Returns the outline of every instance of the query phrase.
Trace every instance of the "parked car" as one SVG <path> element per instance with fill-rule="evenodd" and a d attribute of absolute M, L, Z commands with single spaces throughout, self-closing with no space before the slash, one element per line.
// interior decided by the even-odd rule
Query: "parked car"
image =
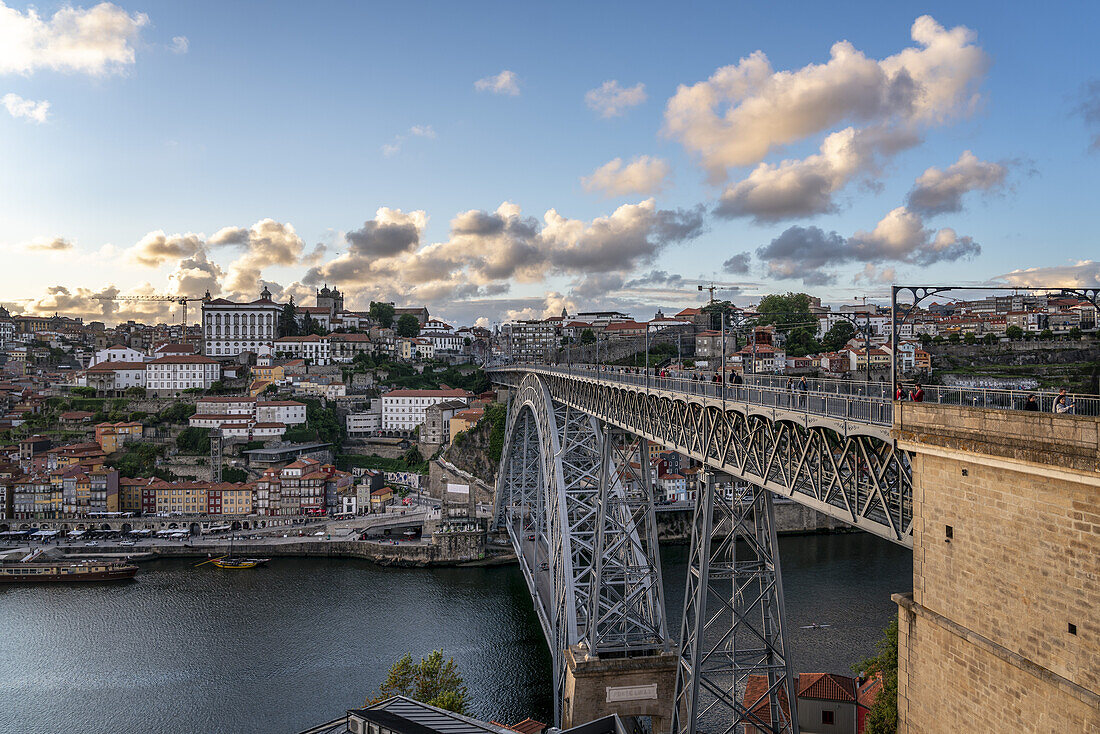
<path fill-rule="evenodd" d="M 94 541 L 89 541 L 84 544 L 85 546 L 90 547 L 98 546 L 99 544 L 98 542 L 93 540 Z"/>
<path fill-rule="evenodd" d="M 119 545 L 124 546 L 130 547 L 135 545 L 135 541 L 129 540 L 123 540 L 119 542 Z"/>

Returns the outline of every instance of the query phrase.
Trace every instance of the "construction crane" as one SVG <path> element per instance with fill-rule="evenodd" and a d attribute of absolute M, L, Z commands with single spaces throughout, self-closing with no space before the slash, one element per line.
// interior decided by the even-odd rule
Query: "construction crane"
<path fill-rule="evenodd" d="M 95 300 L 119 302 L 173 302 L 181 305 L 181 339 L 185 344 L 187 340 L 187 311 L 189 302 L 199 302 L 209 300 L 209 295 L 201 297 L 169 296 L 158 296 L 154 295 L 144 296 L 114 296 L 96 295 Z"/>

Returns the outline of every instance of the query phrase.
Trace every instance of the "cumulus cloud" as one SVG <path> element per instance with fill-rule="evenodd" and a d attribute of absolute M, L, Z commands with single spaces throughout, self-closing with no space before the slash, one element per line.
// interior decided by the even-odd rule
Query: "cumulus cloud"
<path fill-rule="evenodd" d="M 988 66 L 987 54 L 974 44 L 976 36 L 964 26 L 946 29 L 929 16 L 919 16 L 911 27 L 911 36 L 916 44 L 882 60 L 870 59 L 845 40 L 833 44 L 828 62 L 808 65 L 793 71 L 775 71 L 764 53 L 758 50 L 735 64 L 718 69 L 708 80 L 691 85 L 681 85 L 666 106 L 664 131 L 697 155 L 713 181 L 724 180 L 728 168 L 757 164 L 773 150 L 847 122 L 898 127 L 939 124 L 952 116 L 970 111 L 978 100 L 976 89 Z"/>
<path fill-rule="evenodd" d="M 485 77 L 476 81 L 474 84 L 476 91 L 488 92 L 498 94 L 514 96 L 519 95 L 520 91 L 518 76 L 513 72 L 506 69 L 496 75 Z"/>
<path fill-rule="evenodd" d="M 871 231 L 858 231 L 849 238 L 814 227 L 792 226 L 755 253 L 766 264 L 770 276 L 786 279 L 801 278 L 806 285 L 821 285 L 835 282 L 836 276 L 827 269 L 853 262 L 870 263 L 899 262 L 922 265 L 971 257 L 980 253 L 981 247 L 970 236 L 959 236 L 952 228 L 943 228 L 937 231 L 925 227 L 921 216 L 901 206 L 889 212 Z"/>
<path fill-rule="evenodd" d="M 635 158 L 624 166 L 621 158 L 616 158 L 596 169 L 590 176 L 582 177 L 581 182 L 586 192 L 601 191 L 607 198 L 635 194 L 649 194 L 659 192 L 662 188 L 669 171 L 668 163 L 661 159 L 644 155 Z"/>
<path fill-rule="evenodd" d="M 1079 104 L 1075 107 L 1075 113 L 1083 117 L 1092 135 L 1090 149 L 1094 151 L 1100 151 L 1100 79 L 1093 79 L 1088 82 L 1081 91 Z"/>
<path fill-rule="evenodd" d="M 177 264 L 176 268 L 168 277 L 172 292 L 177 295 L 197 297 L 209 292 L 214 297 L 221 293 L 221 284 L 226 272 L 217 264 L 208 259 L 207 253 L 203 251 L 198 251 L 191 257 L 180 260 Z"/>
<path fill-rule="evenodd" d="M 919 137 L 911 129 L 874 127 L 862 129 L 850 127 L 826 136 L 818 153 L 799 160 L 785 160 L 778 164 L 761 163 L 744 179 L 726 188 L 715 210 L 716 215 L 726 218 L 750 217 L 758 223 L 767 223 L 837 211 L 834 196 L 852 180 L 878 172 L 881 160 L 919 143 Z"/>
<path fill-rule="evenodd" d="M 1064 265 L 1019 269 L 995 277 L 993 281 L 1021 287 L 1066 287 L 1089 288 L 1100 287 L 1100 262 L 1092 260 L 1083 260 Z"/>
<path fill-rule="evenodd" d="M 749 272 L 751 256 L 750 252 L 743 252 L 732 256 L 723 262 L 722 269 L 726 272 L 737 274 L 744 274 Z"/>
<path fill-rule="evenodd" d="M 148 267 L 159 267 L 164 264 L 194 255 L 203 249 L 205 243 L 202 235 L 193 233 L 167 235 L 162 229 L 147 233 L 128 254 L 133 262 Z"/>
<path fill-rule="evenodd" d="M 862 271 L 853 276 L 852 284 L 864 283 L 875 285 L 887 285 L 897 282 L 897 275 L 895 267 L 877 267 L 870 263 L 866 263 Z"/>
<path fill-rule="evenodd" d="M 33 6 L 23 13 L 0 2 L 0 73 L 15 73 L 28 74 L 42 68 L 99 75 L 120 70 L 134 63 L 135 53 L 134 44 L 142 27 L 148 24 L 148 17 L 142 13 L 129 14 L 118 6 L 104 2 L 87 9 L 64 6 L 48 18 L 41 16 Z"/>
<path fill-rule="evenodd" d="M 47 100 L 39 101 L 27 100 L 14 93 L 6 93 L 0 100 L 11 116 L 18 118 L 24 118 L 39 123 L 44 123 L 48 119 L 50 104 Z"/>
<path fill-rule="evenodd" d="M 26 244 L 25 248 L 31 251 L 60 252 L 71 251 L 74 247 L 73 243 L 61 237 L 57 237 L 52 239 L 39 239 Z"/>
<path fill-rule="evenodd" d="M 961 211 L 963 195 L 971 191 L 994 191 L 1004 186 L 1008 171 L 1004 165 L 980 160 L 971 151 L 966 150 L 955 163 L 943 170 L 931 166 L 918 178 L 908 196 L 907 205 L 910 210 L 926 216 Z"/>
<path fill-rule="evenodd" d="M 171 41 L 170 47 L 171 52 L 179 55 L 186 54 L 189 50 L 189 39 L 185 36 L 174 36 Z"/>
<path fill-rule="evenodd" d="M 287 266 L 297 264 L 303 255 L 304 243 L 291 224 L 278 222 L 268 217 L 255 223 L 246 231 L 236 228 L 224 228 L 209 240 L 211 245 L 244 245 L 245 252 L 228 266 L 225 289 L 235 296 L 255 296 L 262 288 L 261 275 L 264 268 L 278 265 Z"/>
<path fill-rule="evenodd" d="M 621 87 L 616 79 L 604 82 L 600 87 L 588 91 L 585 97 L 586 103 L 589 108 L 599 113 L 601 117 L 606 118 L 622 115 L 627 109 L 641 104 L 647 99 L 644 83 L 639 83 L 631 87 Z"/>

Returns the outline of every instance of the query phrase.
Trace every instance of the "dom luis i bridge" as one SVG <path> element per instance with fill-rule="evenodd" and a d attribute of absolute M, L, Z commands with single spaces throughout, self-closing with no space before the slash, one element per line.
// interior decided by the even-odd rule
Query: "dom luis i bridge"
<path fill-rule="evenodd" d="M 1054 412 L 1055 394 L 926 387 L 925 403 L 894 403 L 890 384 L 814 379 L 805 391 L 789 391 L 781 378 L 754 376 L 737 385 L 598 366 L 511 365 L 491 369 L 492 380 L 508 393 L 509 412 L 497 488 L 496 525 L 511 537 L 552 655 L 556 725 L 569 727 L 612 713 L 650 720 L 654 732 L 799 732 L 798 710 L 784 617 L 783 587 L 772 500 L 778 494 L 914 551 L 914 592 L 895 596 L 900 615 L 899 712 L 902 731 L 1005 730 L 1022 699 L 1037 698 L 1033 710 L 1067 726 L 1048 730 L 1094 731 L 1100 723 L 1100 563 L 1100 430 L 1100 398 L 1070 395 L 1076 415 Z M 706 467 L 693 511 L 693 529 L 681 629 L 668 630 L 656 536 L 650 451 L 676 451 Z M 988 687 L 944 693 L 954 675 L 973 678 L 977 669 L 1001 676 Z M 1053 614 L 1040 622 L 1020 619 L 1025 596 L 1028 612 Z M 1029 393 L 1038 399 L 1040 411 L 1024 409 Z M 998 711 L 985 728 L 976 712 Z M 971 712 L 955 726 L 946 724 L 961 711 Z"/>

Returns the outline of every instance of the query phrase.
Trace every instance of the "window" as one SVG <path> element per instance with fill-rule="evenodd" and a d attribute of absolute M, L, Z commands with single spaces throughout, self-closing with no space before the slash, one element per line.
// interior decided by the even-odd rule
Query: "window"
<path fill-rule="evenodd" d="M 822 710 L 822 719 L 821 723 L 824 725 L 834 725 L 834 712 L 830 710 Z"/>

